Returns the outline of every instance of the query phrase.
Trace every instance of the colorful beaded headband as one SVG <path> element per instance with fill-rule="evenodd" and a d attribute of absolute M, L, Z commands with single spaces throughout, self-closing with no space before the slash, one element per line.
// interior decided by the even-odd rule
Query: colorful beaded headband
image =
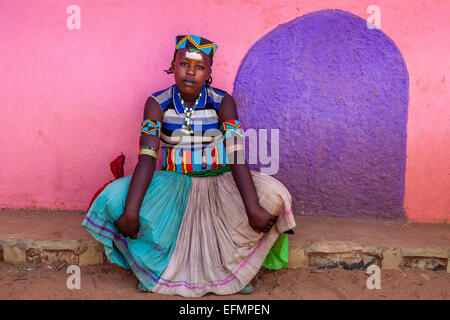
<path fill-rule="evenodd" d="M 180 35 L 176 37 L 176 50 L 185 48 L 189 48 L 194 50 L 198 50 L 203 52 L 209 56 L 211 60 L 211 65 L 212 63 L 213 57 L 218 47 L 216 44 L 209 40 L 199 36 L 191 35 Z"/>

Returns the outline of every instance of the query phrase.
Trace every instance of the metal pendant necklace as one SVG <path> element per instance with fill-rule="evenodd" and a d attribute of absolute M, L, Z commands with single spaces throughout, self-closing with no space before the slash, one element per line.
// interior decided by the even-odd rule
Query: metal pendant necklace
<path fill-rule="evenodd" d="M 190 118 L 193 113 L 195 110 L 201 98 L 202 94 L 200 91 L 200 93 L 194 104 L 190 107 L 186 106 L 184 101 L 181 96 L 179 92 L 178 91 L 178 96 L 181 101 L 181 104 L 183 109 L 186 116 L 183 126 L 181 131 L 185 133 L 191 134 L 194 132 L 191 128 Z"/>

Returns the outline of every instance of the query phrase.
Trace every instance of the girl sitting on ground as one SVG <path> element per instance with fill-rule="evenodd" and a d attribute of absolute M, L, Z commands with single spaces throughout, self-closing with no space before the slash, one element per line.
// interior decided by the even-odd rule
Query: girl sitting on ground
<path fill-rule="evenodd" d="M 138 279 L 140 290 L 189 297 L 199 297 L 211 292 L 220 295 L 252 292 L 250 282 L 262 265 L 271 268 L 278 268 L 287 264 L 287 236 L 283 232 L 295 227 L 291 206 L 291 196 L 285 187 L 275 178 L 249 169 L 244 160 L 244 138 L 233 97 L 227 93 L 211 86 L 211 68 L 218 45 L 204 38 L 191 35 L 177 36 L 174 57 L 168 72 L 174 74 L 175 84 L 150 96 L 146 101 L 139 141 L 139 157 L 133 175 L 120 178 L 107 186 L 94 201 L 82 225 L 104 246 L 106 255 L 111 262 L 132 270 Z M 155 170 L 158 157 L 163 161 L 161 170 Z"/>

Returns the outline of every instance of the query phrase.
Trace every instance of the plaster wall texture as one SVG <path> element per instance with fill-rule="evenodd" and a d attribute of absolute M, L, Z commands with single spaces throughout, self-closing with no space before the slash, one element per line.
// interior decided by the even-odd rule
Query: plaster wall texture
<path fill-rule="evenodd" d="M 403 218 L 404 179 L 406 156 L 406 132 L 409 82 L 406 66 L 396 45 L 380 31 L 368 29 L 364 19 L 342 10 L 323 10 L 305 15 L 280 26 L 264 37 L 250 49 L 237 74 L 233 95 L 241 107 L 239 116 L 245 128 L 280 130 L 280 147 L 269 139 L 268 144 L 280 150 L 279 168 L 274 176 L 287 186 L 293 196 L 293 211 L 306 215 L 357 218 Z M 259 163 L 254 169 L 265 166 Z"/>
<path fill-rule="evenodd" d="M 238 69 L 247 52 L 259 39 L 278 26 L 308 13 L 326 9 L 341 9 L 365 19 L 370 15 L 365 11 L 372 1 L 329 0 L 319 1 L 258 0 L 250 1 L 214 1 L 202 0 L 187 2 L 179 0 L 170 2 L 102 0 L 96 1 L 19 1 L 8 0 L 0 2 L 0 133 L 2 156 L 0 163 L 0 207 L 19 208 L 21 207 L 85 210 L 94 192 L 112 178 L 108 163 L 122 152 L 126 155 L 125 174 L 131 174 L 137 160 L 138 132 L 145 101 L 151 93 L 169 86 L 173 78 L 163 72 L 172 58 L 175 36 L 179 34 L 198 34 L 214 41 L 219 45 L 213 68 L 213 86 L 232 92 Z M 428 222 L 442 222 L 448 220 L 450 213 L 450 157 L 448 120 L 450 116 L 448 82 L 450 66 L 450 45 L 448 17 L 450 2 L 443 0 L 416 1 L 412 0 L 379 0 L 383 32 L 395 43 L 407 66 L 410 84 L 407 127 L 406 156 L 403 207 L 409 220 Z M 69 30 L 66 25 L 68 5 L 77 4 L 81 10 L 81 30 Z"/>

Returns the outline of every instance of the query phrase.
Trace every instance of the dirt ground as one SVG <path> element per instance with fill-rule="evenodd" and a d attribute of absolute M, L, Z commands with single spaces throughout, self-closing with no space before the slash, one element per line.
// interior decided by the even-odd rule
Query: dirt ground
<path fill-rule="evenodd" d="M 366 283 L 369 275 L 360 270 L 345 270 L 341 268 L 329 269 L 320 269 L 306 268 L 286 269 L 279 270 L 262 269 L 252 281 L 254 288 L 253 293 L 246 295 L 237 294 L 229 296 L 219 296 L 210 294 L 198 299 L 257 300 L 364 300 L 418 299 L 450 300 L 450 273 L 443 271 L 425 271 L 417 269 L 391 270 L 382 270 L 381 275 L 381 289 L 368 289 Z M 178 296 L 169 296 L 151 293 L 144 293 L 137 291 L 137 279 L 130 271 L 111 264 L 81 267 L 81 289 L 67 289 L 66 282 L 70 274 L 66 273 L 67 265 L 55 264 L 51 265 L 37 264 L 11 265 L 0 261 L 0 299 L 5 300 L 27 299 L 74 300 L 108 299 L 129 300 L 161 300 L 186 299 Z"/>

